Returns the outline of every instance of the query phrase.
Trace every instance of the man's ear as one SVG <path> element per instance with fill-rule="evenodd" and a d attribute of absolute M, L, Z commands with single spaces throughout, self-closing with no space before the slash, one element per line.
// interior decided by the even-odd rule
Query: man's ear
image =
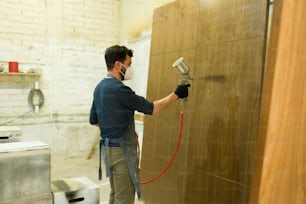
<path fill-rule="evenodd" d="M 121 68 L 121 62 L 119 61 L 115 61 L 114 67 L 116 70 L 120 70 Z"/>

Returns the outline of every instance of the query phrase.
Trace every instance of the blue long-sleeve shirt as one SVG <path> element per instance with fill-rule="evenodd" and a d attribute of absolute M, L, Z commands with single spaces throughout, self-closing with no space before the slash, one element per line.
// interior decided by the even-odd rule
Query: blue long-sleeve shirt
<path fill-rule="evenodd" d="M 126 86 L 120 81 L 112 77 L 101 80 L 94 90 L 94 95 L 93 102 L 90 113 L 90 124 L 99 124 L 100 129 L 102 137 L 119 138 L 126 131 L 128 126 L 134 118 L 134 110 L 141 112 L 145 114 L 152 114 L 153 112 L 154 104 L 143 97 L 137 95 L 127 86 Z"/>

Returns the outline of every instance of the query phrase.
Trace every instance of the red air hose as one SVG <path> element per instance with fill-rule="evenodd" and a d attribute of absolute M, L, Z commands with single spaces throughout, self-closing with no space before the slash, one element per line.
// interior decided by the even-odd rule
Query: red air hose
<path fill-rule="evenodd" d="M 183 123 L 183 112 L 181 112 L 180 115 L 180 128 L 178 140 L 176 146 L 176 148 L 169 161 L 167 164 L 158 174 L 151 178 L 140 182 L 142 185 L 150 183 L 154 181 L 164 174 L 169 168 L 172 164 L 177 154 L 180 144 L 182 135 Z M 139 151 L 138 153 L 138 160 L 139 158 Z M 138 150 L 139 148 L 139 143 L 138 145 Z"/>

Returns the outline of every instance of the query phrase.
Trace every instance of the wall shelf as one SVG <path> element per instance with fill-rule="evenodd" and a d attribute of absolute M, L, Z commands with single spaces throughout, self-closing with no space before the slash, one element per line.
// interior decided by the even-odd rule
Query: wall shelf
<path fill-rule="evenodd" d="M 24 72 L 15 73 L 5 72 L 1 72 L 0 75 L 0 88 L 7 87 L 16 88 L 27 87 L 31 87 L 33 86 L 33 82 L 38 81 L 39 81 L 41 74 L 40 72 L 33 73 L 28 72 L 24 73 Z"/>
<path fill-rule="evenodd" d="M 5 72 L 0 72 L 0 76 L 39 76 L 42 74 L 40 73 L 26 73 L 18 72 L 20 73 Z"/>

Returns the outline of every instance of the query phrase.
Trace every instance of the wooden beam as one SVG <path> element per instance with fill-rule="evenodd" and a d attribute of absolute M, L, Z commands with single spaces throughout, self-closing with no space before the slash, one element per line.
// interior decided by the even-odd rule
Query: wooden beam
<path fill-rule="evenodd" d="M 256 157 L 255 174 L 253 178 L 250 203 L 306 203 L 306 197 L 305 191 L 306 151 L 306 60 L 305 56 L 306 52 L 306 1 L 278 0 L 274 3 L 274 12 L 272 22 L 271 39 L 268 56 L 263 89 L 259 131 L 259 138 Z"/>

